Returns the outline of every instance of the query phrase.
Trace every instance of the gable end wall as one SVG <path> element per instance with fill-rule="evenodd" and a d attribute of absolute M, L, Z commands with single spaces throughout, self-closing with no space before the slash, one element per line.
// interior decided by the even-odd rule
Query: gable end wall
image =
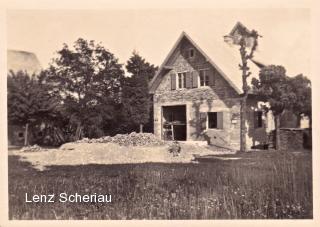
<path fill-rule="evenodd" d="M 199 116 L 201 112 L 223 112 L 223 129 L 207 129 L 206 133 L 213 144 L 229 147 L 236 149 L 240 149 L 240 98 L 236 91 L 230 85 L 213 67 L 202 54 L 193 47 L 191 43 L 186 40 L 182 40 L 180 44 L 169 59 L 166 66 L 172 67 L 173 69 L 164 74 L 159 85 L 155 91 L 153 98 L 154 102 L 154 132 L 160 138 L 162 138 L 162 106 L 182 105 L 186 105 L 187 127 L 187 140 L 201 141 L 205 140 Z M 198 71 L 201 69 L 209 69 L 214 77 L 215 82 L 213 86 L 207 87 L 201 87 L 189 89 L 181 89 L 171 90 L 171 78 L 170 74 L 174 73 L 189 71 Z M 249 149 L 254 145 L 267 142 L 266 122 L 262 128 L 254 129 L 254 111 L 258 109 L 258 105 L 256 100 L 248 100 L 247 119 L 248 134 L 247 137 L 247 148 Z M 194 48 L 195 56 L 191 59 L 186 56 L 187 52 L 190 48 Z"/>

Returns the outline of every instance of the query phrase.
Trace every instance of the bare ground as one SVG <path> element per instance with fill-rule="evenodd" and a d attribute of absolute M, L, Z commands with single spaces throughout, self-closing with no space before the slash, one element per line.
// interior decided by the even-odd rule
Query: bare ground
<path fill-rule="evenodd" d="M 34 152 L 23 152 L 19 150 L 14 150 L 9 153 L 20 156 L 20 159 L 31 163 L 33 167 L 39 170 L 44 170 L 46 166 L 59 165 L 75 165 L 98 164 L 113 164 L 156 163 L 188 163 L 193 162 L 195 156 L 209 155 L 231 153 L 235 152 L 217 151 L 203 144 L 193 143 L 181 143 L 181 151 L 179 155 L 175 157 L 168 151 L 169 145 L 153 146 L 120 146 L 114 143 L 68 143 L 63 145 L 58 149 L 50 149 Z"/>

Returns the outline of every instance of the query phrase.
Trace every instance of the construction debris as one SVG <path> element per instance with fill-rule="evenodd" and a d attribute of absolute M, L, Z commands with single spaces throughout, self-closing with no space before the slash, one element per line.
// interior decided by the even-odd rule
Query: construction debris
<path fill-rule="evenodd" d="M 165 143 L 164 142 L 155 137 L 154 134 L 150 133 L 139 133 L 133 132 L 129 134 L 118 134 L 112 137 L 111 136 L 107 136 L 95 139 L 84 138 L 81 140 L 75 142 L 77 143 L 113 143 L 117 144 L 121 146 L 153 146 L 162 145 Z"/>
<path fill-rule="evenodd" d="M 34 152 L 43 151 L 45 150 L 40 147 L 41 146 L 36 145 L 32 145 L 34 146 L 28 146 L 22 147 L 20 151 L 23 152 Z"/>

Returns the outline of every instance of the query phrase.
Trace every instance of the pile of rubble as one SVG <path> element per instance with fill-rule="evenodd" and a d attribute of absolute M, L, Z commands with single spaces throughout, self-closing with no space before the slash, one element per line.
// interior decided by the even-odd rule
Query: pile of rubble
<path fill-rule="evenodd" d="M 44 150 L 40 147 L 41 146 L 35 145 L 31 146 L 28 146 L 22 147 L 20 151 L 23 152 L 36 152 Z"/>
<path fill-rule="evenodd" d="M 112 137 L 111 136 L 107 136 L 95 139 L 84 138 L 81 140 L 75 142 L 78 143 L 115 143 L 121 146 L 147 146 L 151 145 L 154 146 L 158 145 L 162 145 L 165 143 L 164 142 L 158 139 L 151 133 L 139 133 L 133 132 L 129 134 L 118 134 Z"/>

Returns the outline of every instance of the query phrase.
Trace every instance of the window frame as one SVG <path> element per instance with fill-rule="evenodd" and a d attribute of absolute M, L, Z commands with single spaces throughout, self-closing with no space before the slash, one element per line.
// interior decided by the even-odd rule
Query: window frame
<path fill-rule="evenodd" d="M 208 130 L 212 129 L 217 130 L 218 128 L 218 112 L 217 111 L 213 112 L 209 111 L 211 112 L 207 112 L 207 129 L 210 129 Z M 211 114 L 215 114 L 216 121 L 215 119 L 216 126 L 214 128 L 212 127 L 208 127 L 210 126 L 209 119 L 209 115 Z"/>
<path fill-rule="evenodd" d="M 208 73 L 210 69 L 208 68 L 205 68 L 197 70 L 199 71 L 199 75 L 198 73 L 199 78 L 198 87 L 208 87 L 210 86 L 210 82 L 209 73 Z M 201 85 L 201 72 L 205 72 L 204 75 L 204 85 Z M 207 85 L 206 83 L 207 81 Z"/>
<path fill-rule="evenodd" d="M 193 59 L 195 56 L 195 49 L 191 47 L 191 48 L 188 49 L 188 57 L 189 59 Z M 191 55 L 192 52 L 192 57 Z"/>
<path fill-rule="evenodd" d="M 177 78 L 176 81 L 177 79 L 176 84 L 177 84 L 176 89 L 186 89 L 186 76 L 188 71 L 180 71 L 182 72 L 177 72 L 176 77 Z M 183 83 L 181 85 L 184 85 L 181 87 L 180 88 L 180 80 L 179 75 L 182 75 L 182 79 L 183 77 L 182 81 Z"/>

